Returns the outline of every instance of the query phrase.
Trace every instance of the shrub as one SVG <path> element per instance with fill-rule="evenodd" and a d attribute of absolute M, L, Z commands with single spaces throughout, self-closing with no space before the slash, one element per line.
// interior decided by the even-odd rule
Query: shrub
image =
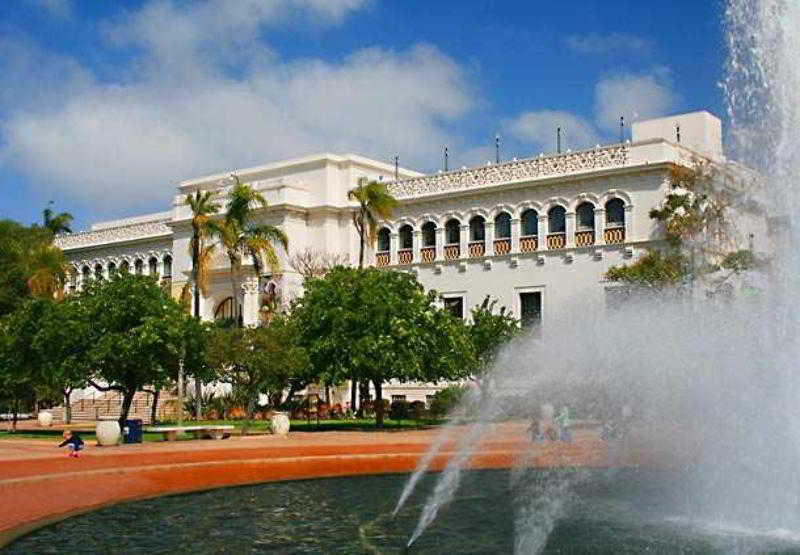
<path fill-rule="evenodd" d="M 426 415 L 426 404 L 422 401 L 418 400 L 410 403 L 409 409 L 411 416 L 414 420 L 419 420 L 423 419 Z"/>
<path fill-rule="evenodd" d="M 430 407 L 430 415 L 435 418 L 440 418 L 445 416 L 458 406 L 469 390 L 468 386 L 464 385 L 451 385 L 439 391 L 435 394 Z"/>
<path fill-rule="evenodd" d="M 399 420 L 408 419 L 410 414 L 410 402 L 403 400 L 395 400 L 397 401 L 392 401 L 389 410 L 389 418 L 393 420 Z"/>

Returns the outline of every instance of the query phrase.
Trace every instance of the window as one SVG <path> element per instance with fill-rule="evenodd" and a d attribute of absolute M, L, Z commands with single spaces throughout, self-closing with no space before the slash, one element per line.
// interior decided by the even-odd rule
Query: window
<path fill-rule="evenodd" d="M 522 236 L 538 236 L 538 213 L 534 210 L 530 209 L 523 212 L 521 219 L 522 229 Z"/>
<path fill-rule="evenodd" d="M 130 265 L 128 261 L 127 260 L 123 260 L 120 266 L 121 271 L 126 274 L 130 273 Z"/>
<path fill-rule="evenodd" d="M 511 238 L 511 218 L 508 213 L 502 212 L 495 217 L 495 238 L 500 239 Z"/>
<path fill-rule="evenodd" d="M 577 224 L 577 231 L 590 231 L 594 230 L 594 206 L 588 202 L 584 202 L 578 206 L 576 210 Z"/>
<path fill-rule="evenodd" d="M 477 242 L 481 242 L 485 240 L 485 219 L 481 216 L 475 216 L 469 221 L 470 233 L 470 241 Z"/>
<path fill-rule="evenodd" d="M 422 237 L 423 247 L 435 247 L 436 241 L 436 227 L 435 223 L 431 222 L 426 222 L 422 227 Z"/>
<path fill-rule="evenodd" d="M 135 274 L 138 275 L 142 275 L 143 273 L 143 262 L 141 259 L 137 259 L 134 263 Z"/>
<path fill-rule="evenodd" d="M 163 258 L 163 278 L 171 278 L 172 264 L 172 257 L 168 255 Z"/>
<path fill-rule="evenodd" d="M 548 225 L 549 233 L 564 233 L 566 228 L 565 225 L 565 218 L 566 210 L 560 206 L 554 206 L 548 213 Z"/>
<path fill-rule="evenodd" d="M 214 319 L 218 321 L 225 321 L 234 319 L 236 315 L 234 304 L 234 301 L 232 297 L 228 297 L 221 302 L 219 304 L 216 308 L 214 314 Z"/>
<path fill-rule="evenodd" d="M 426 396 L 426 405 L 430 406 L 430 405 L 434 400 L 436 395 L 428 394 Z"/>
<path fill-rule="evenodd" d="M 86 283 L 87 282 L 91 279 L 91 271 L 89 267 L 87 266 L 83 266 L 82 271 L 82 282 Z"/>
<path fill-rule="evenodd" d="M 625 221 L 625 215 L 624 204 L 622 200 L 618 198 L 615 198 L 608 201 L 605 206 L 606 212 L 606 222 L 608 227 L 624 227 Z"/>
<path fill-rule="evenodd" d="M 71 268 L 68 275 L 69 275 L 69 290 L 74 292 L 77 288 L 77 270 L 73 268 Z"/>
<path fill-rule="evenodd" d="M 526 292 L 519 294 L 520 302 L 520 319 L 523 328 L 538 327 L 541 323 L 541 292 Z"/>
<path fill-rule="evenodd" d="M 390 249 L 390 233 L 388 228 L 383 228 L 378 232 L 377 243 L 377 248 L 378 252 L 388 252 Z"/>
<path fill-rule="evenodd" d="M 153 257 L 149 259 L 149 275 L 154 277 L 157 273 L 157 258 Z"/>
<path fill-rule="evenodd" d="M 103 269 L 102 265 L 98 264 L 96 264 L 94 268 L 95 279 L 99 280 L 103 278 Z"/>
<path fill-rule="evenodd" d="M 391 395 L 391 398 L 392 402 L 399 401 L 406 401 L 406 395 L 398 394 L 396 395 Z"/>
<path fill-rule="evenodd" d="M 449 311 L 452 315 L 460 319 L 464 319 L 463 301 L 463 297 L 449 297 L 443 299 L 445 309 Z"/>
<path fill-rule="evenodd" d="M 413 245 L 413 233 L 411 225 L 405 225 L 400 228 L 399 233 L 399 237 L 400 243 L 399 248 L 404 250 L 408 250 L 412 249 Z"/>
<path fill-rule="evenodd" d="M 446 223 L 445 227 L 446 239 L 445 244 L 460 244 L 460 222 L 455 219 L 451 219 Z"/>
<path fill-rule="evenodd" d="M 108 265 L 108 273 L 109 277 L 113 276 L 116 272 L 117 268 L 115 263 L 111 261 Z"/>

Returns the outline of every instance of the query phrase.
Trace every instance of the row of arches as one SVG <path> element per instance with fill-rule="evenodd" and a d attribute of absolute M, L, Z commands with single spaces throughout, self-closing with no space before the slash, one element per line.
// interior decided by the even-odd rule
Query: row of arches
<path fill-rule="evenodd" d="M 509 209 L 500 208 L 490 221 L 484 214 L 474 214 L 465 225 L 457 215 L 451 215 L 444 222 L 442 231 L 443 253 L 445 259 L 460 258 L 462 226 L 467 228 L 467 246 L 472 257 L 485 255 L 486 230 L 488 225 L 493 226 L 494 254 L 509 254 L 511 247 L 513 218 Z M 564 248 L 566 244 L 566 227 L 567 209 L 561 204 L 554 204 L 543 215 L 535 208 L 522 209 L 519 219 L 519 248 L 523 253 L 535 250 L 539 247 L 540 222 L 542 218 L 548 249 Z M 604 203 L 604 243 L 609 244 L 624 243 L 626 204 L 620 197 L 612 197 Z M 586 199 L 575 207 L 575 245 L 587 246 L 595 243 L 596 219 L 596 204 Z M 436 256 L 438 224 L 432 219 L 426 219 L 420 227 L 420 255 L 423 262 L 431 262 Z M 397 235 L 398 263 L 413 263 L 414 225 L 401 222 Z M 389 254 L 392 249 L 392 230 L 386 225 L 377 232 L 377 265 L 389 264 Z"/>
<path fill-rule="evenodd" d="M 93 264 L 83 263 L 79 268 L 75 266 L 70 274 L 70 289 L 77 289 L 79 279 L 81 285 L 93 279 L 97 280 L 110 277 L 119 271 L 141 275 L 147 275 L 171 281 L 172 273 L 172 256 L 167 254 L 160 257 L 153 255 L 148 258 L 136 257 L 131 261 L 124 259 L 118 263 L 114 260 L 103 262 L 98 261 Z M 159 264 L 161 268 L 159 273 Z"/>

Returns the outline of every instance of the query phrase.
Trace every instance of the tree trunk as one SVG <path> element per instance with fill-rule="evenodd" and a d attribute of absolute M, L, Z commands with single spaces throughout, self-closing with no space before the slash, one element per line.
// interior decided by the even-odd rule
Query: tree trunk
<path fill-rule="evenodd" d="M 199 232 L 195 229 L 195 241 L 193 241 L 192 250 L 192 271 L 194 286 L 194 290 L 193 294 L 194 300 L 194 317 L 199 319 L 200 315 L 200 291 L 198 283 L 198 268 L 200 244 Z"/>
<path fill-rule="evenodd" d="M 360 240 L 359 263 L 359 269 L 363 269 L 364 265 L 364 261 L 365 241 L 364 233 L 363 222 L 362 223 L 361 230 L 359 234 L 360 236 Z"/>
<path fill-rule="evenodd" d="M 132 402 L 136 392 L 136 388 L 131 390 L 125 390 L 123 394 L 123 402 L 121 408 L 120 415 L 118 420 L 121 430 L 124 428 L 125 422 L 128 418 L 129 413 Z"/>
<path fill-rule="evenodd" d="M 13 408 L 12 427 L 12 433 L 15 433 L 17 430 L 17 426 L 19 407 L 19 401 L 15 397 L 14 402 Z"/>
<path fill-rule="evenodd" d="M 70 397 L 71 395 L 71 390 L 66 390 L 62 391 L 64 398 L 64 424 L 70 424 L 72 416 L 71 403 Z"/>
<path fill-rule="evenodd" d="M 202 416 L 202 384 L 199 378 L 195 377 L 195 420 L 200 420 Z"/>
<path fill-rule="evenodd" d="M 179 360 L 178 381 L 177 385 L 178 391 L 177 390 L 178 405 L 178 415 L 177 413 L 178 426 L 183 426 L 184 398 L 184 371 L 183 360 Z"/>
<path fill-rule="evenodd" d="M 382 428 L 384 423 L 384 408 L 382 396 L 382 380 L 372 380 L 375 388 L 375 401 L 376 425 L 378 428 Z"/>
<path fill-rule="evenodd" d="M 351 382 L 351 403 L 350 405 L 351 409 L 351 413 L 354 414 L 357 412 L 357 399 L 358 381 L 354 379 Z"/>
<path fill-rule="evenodd" d="M 250 395 L 247 403 L 246 412 L 246 417 L 245 422 L 242 429 L 242 435 L 246 435 L 250 428 L 250 424 L 254 417 L 254 412 L 255 400 L 258 394 L 254 395 Z"/>
<path fill-rule="evenodd" d="M 358 382 L 359 392 L 359 398 L 357 415 L 359 418 L 363 418 L 365 414 L 366 408 L 366 403 L 370 400 L 369 389 L 369 380 L 362 380 Z"/>
<path fill-rule="evenodd" d="M 153 394 L 153 397 L 151 411 L 151 425 L 155 425 L 157 418 L 157 410 L 160 394 L 160 388 L 156 388 Z"/>

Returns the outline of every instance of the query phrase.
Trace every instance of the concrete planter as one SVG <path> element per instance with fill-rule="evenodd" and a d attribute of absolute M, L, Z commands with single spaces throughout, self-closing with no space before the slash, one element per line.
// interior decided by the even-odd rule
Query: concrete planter
<path fill-rule="evenodd" d="M 121 438 L 121 431 L 117 419 L 109 418 L 104 419 L 98 419 L 96 426 L 96 436 L 98 445 L 104 446 L 119 445 Z"/>
<path fill-rule="evenodd" d="M 40 427 L 44 427 L 46 428 L 51 426 L 53 421 L 53 414 L 48 411 L 40 411 L 38 414 L 38 422 Z"/>
<path fill-rule="evenodd" d="M 283 412 L 274 412 L 271 418 L 271 429 L 274 434 L 284 436 L 288 435 L 290 427 L 290 421 L 287 413 Z"/>

